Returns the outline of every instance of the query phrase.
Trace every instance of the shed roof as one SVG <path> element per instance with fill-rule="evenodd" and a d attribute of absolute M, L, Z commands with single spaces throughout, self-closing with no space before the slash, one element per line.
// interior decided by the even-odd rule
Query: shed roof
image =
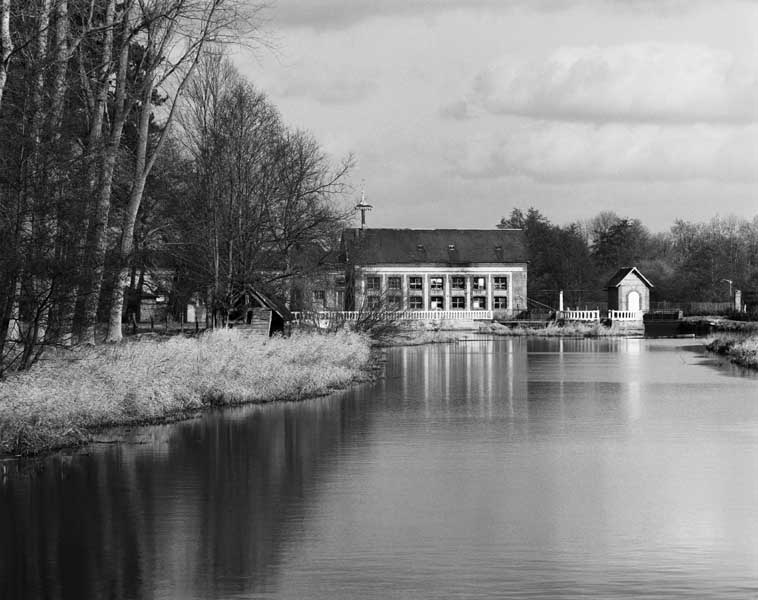
<path fill-rule="evenodd" d="M 525 263 L 528 259 L 525 235 L 522 230 L 508 229 L 475 230 L 461 229 L 347 229 L 342 234 L 342 257 L 346 262 L 366 265 L 383 264 L 437 263 L 462 265 L 476 263 Z"/>
<path fill-rule="evenodd" d="M 259 284 L 254 287 L 250 287 L 249 292 L 264 306 L 270 309 L 276 313 L 285 321 L 289 321 L 293 320 L 293 315 L 283 302 L 267 290 L 265 292 Z"/>
<path fill-rule="evenodd" d="M 623 267 L 618 270 L 611 278 L 608 282 L 606 287 L 610 289 L 619 286 L 624 278 L 626 278 L 629 274 L 633 273 L 649 288 L 654 288 L 653 284 L 635 267 Z"/>

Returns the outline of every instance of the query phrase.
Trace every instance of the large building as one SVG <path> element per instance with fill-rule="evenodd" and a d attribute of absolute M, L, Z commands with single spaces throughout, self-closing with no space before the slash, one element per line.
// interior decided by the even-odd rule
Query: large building
<path fill-rule="evenodd" d="M 502 229 L 482 230 L 443 229 L 433 230 L 403 229 L 367 229 L 345 229 L 341 241 L 341 259 L 345 267 L 345 310 L 373 309 L 432 310 L 491 310 L 500 313 L 515 314 L 527 308 L 527 250 L 523 231 Z"/>

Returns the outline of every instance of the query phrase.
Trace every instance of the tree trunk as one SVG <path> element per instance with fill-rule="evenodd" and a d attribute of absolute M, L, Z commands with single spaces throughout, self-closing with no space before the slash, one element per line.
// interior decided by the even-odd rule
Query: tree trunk
<path fill-rule="evenodd" d="M 2 106 L 2 100 L 4 88 L 7 78 L 8 67 L 13 49 L 13 45 L 10 33 L 10 16 L 11 0 L 0 0 L 0 109 Z"/>
<path fill-rule="evenodd" d="M 89 254 L 89 269 L 90 277 L 84 298 L 82 336 L 81 343 L 95 345 L 95 332 L 100 293 L 104 274 L 107 245 L 107 227 L 111 204 L 112 186 L 116 161 L 124 125 L 128 112 L 126 104 L 126 83 L 129 64 L 129 42 L 130 10 L 128 6 L 123 19 L 124 37 L 120 51 L 114 106 L 114 116 L 108 143 L 103 153 L 102 167 L 97 198 L 91 222 L 91 232 L 86 250 Z"/>
<path fill-rule="evenodd" d="M 54 159 L 61 150 L 58 146 L 61 136 L 61 129 L 67 86 L 68 65 L 70 57 L 68 38 L 69 32 L 68 0 L 57 0 L 55 15 L 55 65 L 46 138 L 47 153 L 49 157 L 46 162 L 52 163 L 50 158 Z M 45 183 L 40 201 L 44 217 L 43 239 L 55 264 L 64 265 L 65 250 L 68 240 L 60 235 L 59 224 L 65 219 L 67 208 L 64 194 L 58 195 L 57 205 L 51 212 L 43 207 L 53 204 L 47 200 L 55 194 L 55 190 L 60 189 L 62 183 L 57 173 L 52 182 L 47 168 L 45 168 Z M 53 285 L 57 286 L 58 291 L 46 309 L 45 320 L 48 325 L 45 334 L 45 342 L 58 342 L 61 336 L 60 303 L 66 296 L 69 291 L 70 285 L 59 273 L 47 274 L 44 287 L 52 290 Z"/>
<path fill-rule="evenodd" d="M 128 279 L 133 248 L 135 223 L 145 188 L 148 173 L 153 161 L 147 162 L 147 150 L 149 135 L 150 118 L 152 114 L 152 98 L 154 87 L 155 67 L 149 66 L 145 80 L 138 129 L 138 136 L 134 174 L 127 207 L 123 220 L 118 269 L 116 274 L 112 291 L 107 342 L 118 342 L 122 340 L 122 320 L 125 283 Z"/>
<path fill-rule="evenodd" d="M 29 150 L 22 164 L 22 188 L 18 219 L 20 224 L 18 243 L 22 258 L 11 316 L 11 322 L 18 323 L 21 317 L 20 305 L 22 291 L 25 290 L 35 314 L 40 314 L 38 310 L 38 297 L 42 292 L 39 279 L 33 272 L 36 268 L 35 261 L 42 257 L 36 254 L 44 251 L 44 246 L 34 244 L 34 227 L 38 224 L 34 218 L 36 206 L 36 198 L 40 191 L 40 179 L 44 169 L 40 159 L 41 137 L 45 119 L 42 99 L 45 81 L 44 76 L 48 45 L 48 32 L 51 8 L 51 0 L 43 0 L 38 13 L 34 61 L 33 67 L 36 71 L 32 86 L 31 113 L 24 121 L 30 123 Z M 36 324 L 29 330 L 34 336 L 25 336 L 25 346 L 37 344 L 36 334 L 39 329 Z"/>
<path fill-rule="evenodd" d="M 87 73 L 84 67 L 84 50 L 79 46 L 79 66 L 81 86 L 87 93 L 89 110 L 89 128 L 85 158 L 86 164 L 86 187 L 88 196 L 94 204 L 97 193 L 99 167 L 102 163 L 103 149 L 103 127 L 113 68 L 114 29 L 116 24 L 116 0 L 108 0 L 102 25 L 104 30 L 100 63 L 97 70 L 97 85 L 94 95 L 90 96 L 91 88 Z M 91 277 L 89 282 L 82 281 L 80 277 L 73 285 L 61 308 L 62 336 L 69 345 L 73 339 L 75 330 L 81 333 L 80 338 L 84 338 L 83 331 L 86 327 L 84 306 L 88 296 L 87 283 L 91 283 Z M 91 276 L 90 268 L 93 262 L 87 251 L 95 237 L 93 222 L 94 207 L 85 207 L 83 218 L 84 222 L 78 239 L 73 240 L 73 254 L 71 260 L 77 273 L 87 276 Z M 77 315 L 81 315 L 81 322 L 77 322 Z M 90 343 L 95 342 L 92 336 Z"/>

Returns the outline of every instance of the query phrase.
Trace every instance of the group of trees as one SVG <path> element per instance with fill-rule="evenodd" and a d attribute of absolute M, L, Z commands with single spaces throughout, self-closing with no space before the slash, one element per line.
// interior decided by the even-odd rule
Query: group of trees
<path fill-rule="evenodd" d="M 305 265 L 300 248 L 331 238 L 345 216 L 337 204 L 350 161 L 333 167 L 312 136 L 286 127 L 272 104 L 237 73 L 223 54 L 227 44 L 255 40 L 260 7 L 249 0 L 0 0 L 0 368 L 26 368 L 48 344 L 95 343 L 98 321 L 108 320 L 107 341 L 121 340 L 125 295 L 140 284 L 146 267 L 160 262 L 176 269 L 185 287 L 203 291 L 212 307 L 232 306 L 241 285 L 266 271 L 285 281 Z"/>
<path fill-rule="evenodd" d="M 640 220 L 621 217 L 612 212 L 602 212 L 592 219 L 563 226 L 556 225 L 534 208 L 525 211 L 515 209 L 497 225 L 501 228 L 521 228 L 525 230 L 530 258 L 528 285 L 530 298 L 551 306 L 556 304 L 559 290 L 564 290 L 566 302 L 571 305 L 592 304 L 606 300 L 605 285 L 618 268 L 636 265 L 654 285 L 652 298 L 676 303 L 728 301 L 732 289 L 758 290 L 758 217 L 750 221 L 733 217 L 716 217 L 706 223 L 695 223 L 678 220 L 667 232 L 651 233 Z"/>

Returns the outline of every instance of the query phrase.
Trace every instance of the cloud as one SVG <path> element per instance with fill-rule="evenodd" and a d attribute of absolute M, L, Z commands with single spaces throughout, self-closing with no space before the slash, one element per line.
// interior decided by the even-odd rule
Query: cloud
<path fill-rule="evenodd" d="M 581 182 L 603 180 L 649 181 L 674 181 L 707 180 L 755 183 L 758 179 L 758 125 L 740 127 L 702 124 L 689 126 L 615 123 L 599 125 L 584 123 L 539 122 L 531 121 L 501 133 L 489 133 L 472 138 L 454 159 L 454 171 L 465 179 L 495 179 L 504 177 L 525 176 L 537 181 L 550 182 Z"/>
<path fill-rule="evenodd" d="M 738 61 L 731 53 L 700 45 L 661 43 L 639 43 L 608 47 L 561 47 L 542 60 L 520 61 L 508 57 L 477 75 L 467 101 L 468 109 L 454 112 L 454 116 L 481 112 L 499 115 L 520 115 L 540 119 L 603 122 L 693 123 L 750 123 L 758 121 L 758 63 L 758 59 Z"/>
<path fill-rule="evenodd" d="M 304 77 L 282 86 L 278 91 L 279 95 L 287 97 L 295 96 L 312 98 L 323 104 L 352 104 L 360 102 L 369 97 L 376 88 L 376 84 L 370 81 L 335 77 L 330 78 L 314 77 Z"/>
<path fill-rule="evenodd" d="M 285 26 L 301 26 L 325 29 L 346 27 L 367 19 L 380 17 L 429 16 L 452 10 L 467 11 L 489 9 L 501 13 L 512 10 L 523 10 L 531 12 L 553 12 L 570 10 L 575 7 L 585 7 L 616 12 L 653 12 L 657 14 L 677 15 L 706 5 L 713 0 L 277 0 L 272 6 L 271 19 L 274 24 Z"/>

